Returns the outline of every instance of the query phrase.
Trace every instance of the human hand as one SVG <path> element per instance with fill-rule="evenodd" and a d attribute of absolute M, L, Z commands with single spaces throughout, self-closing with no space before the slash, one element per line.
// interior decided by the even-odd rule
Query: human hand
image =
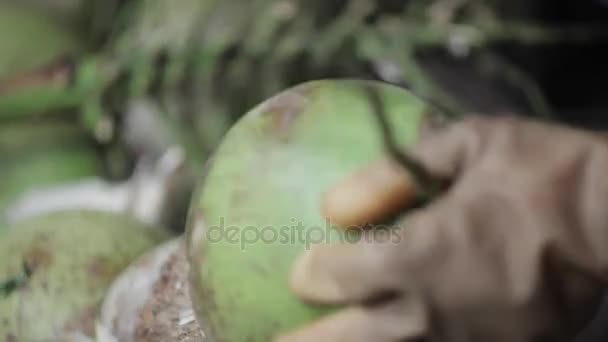
<path fill-rule="evenodd" d="M 314 341 L 352 342 L 359 341 L 523 342 L 534 341 L 559 341 L 573 335 L 592 313 L 606 283 L 608 262 L 608 145 L 604 138 L 592 133 L 559 126 L 513 118 L 496 119 L 473 117 L 426 136 L 409 152 L 438 178 L 449 180 L 451 185 L 441 196 L 425 207 L 408 213 L 399 223 L 399 239 L 381 242 L 362 239 L 359 243 L 330 246 L 320 245 L 305 254 L 296 264 L 290 282 L 294 292 L 308 302 L 345 306 L 341 311 L 279 338 L 281 342 Z M 325 212 L 332 221 L 349 225 L 375 221 L 407 203 L 412 198 L 412 180 L 393 162 L 385 159 L 340 184 L 327 194 Z"/>

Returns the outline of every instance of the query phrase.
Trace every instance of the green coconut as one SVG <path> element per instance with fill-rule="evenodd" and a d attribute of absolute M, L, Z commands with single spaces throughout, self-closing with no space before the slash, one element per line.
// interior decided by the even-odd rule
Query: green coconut
<path fill-rule="evenodd" d="M 400 145 L 405 146 L 415 141 L 423 121 L 431 113 L 425 103 L 403 89 L 379 83 L 356 81 L 315 81 L 286 91 L 260 105 L 244 117 L 230 130 L 214 156 L 192 209 L 189 225 L 189 251 L 192 267 L 191 279 L 197 318 L 205 333 L 214 341 L 268 341 L 278 334 L 300 326 L 320 317 L 332 309 L 305 305 L 288 290 L 288 275 L 295 259 L 314 243 L 343 241 L 345 236 L 322 217 L 320 211 L 322 194 L 332 185 L 385 154 L 382 134 L 368 97 L 370 88 L 376 90 L 386 111 L 385 115 Z"/>
<path fill-rule="evenodd" d="M 57 341 L 80 340 L 84 337 L 93 337 L 95 316 L 103 296 L 115 277 L 142 253 L 164 240 L 167 236 L 158 229 L 146 226 L 130 218 L 104 213 L 74 211 L 57 213 L 24 221 L 8 229 L 0 239 L 0 341 Z"/>

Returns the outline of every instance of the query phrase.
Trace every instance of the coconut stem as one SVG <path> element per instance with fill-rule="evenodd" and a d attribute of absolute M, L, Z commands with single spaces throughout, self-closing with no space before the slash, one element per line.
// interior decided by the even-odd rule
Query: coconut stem
<path fill-rule="evenodd" d="M 386 113 L 385 107 L 380 94 L 374 87 L 366 87 L 366 91 L 371 104 L 372 110 L 381 131 L 384 144 L 390 156 L 410 174 L 414 180 L 417 188 L 419 199 L 424 202 L 429 201 L 436 197 L 441 190 L 445 188 L 445 182 L 432 175 L 423 164 L 401 149 L 396 141 Z"/>

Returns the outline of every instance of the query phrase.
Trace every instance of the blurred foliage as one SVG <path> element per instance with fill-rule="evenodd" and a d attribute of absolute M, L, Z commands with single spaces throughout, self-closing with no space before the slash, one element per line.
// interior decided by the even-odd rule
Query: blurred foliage
<path fill-rule="evenodd" d="M 425 63 L 424 53 L 438 51 L 456 60 L 474 60 L 474 68 L 485 77 L 497 79 L 519 91 L 532 114 L 549 117 L 551 110 L 538 86 L 524 71 L 495 52 L 495 44 L 543 45 L 558 42 L 581 43 L 606 38 L 606 32 L 588 27 L 552 27 L 537 21 L 524 21 L 501 15 L 505 2 L 494 0 L 335 0 L 179 0 L 4 0 L 0 5 L 0 131 L 0 151 L 11 150 L 31 139 L 28 135 L 36 135 L 41 146 L 56 134 L 69 140 L 76 122 L 88 137 L 81 142 L 89 148 L 103 152 L 96 157 L 105 163 L 105 176 L 124 178 L 129 175 L 137 145 L 153 146 L 157 143 L 132 143 L 130 135 L 151 139 L 164 137 L 160 148 L 178 144 L 184 148 L 195 171 L 199 169 L 231 123 L 253 106 L 284 88 L 308 80 L 323 78 L 355 78 L 380 79 L 407 87 L 457 117 L 472 109 L 470 99 L 454 95 Z M 158 131 L 133 133 L 141 124 L 130 116 L 143 102 L 148 110 L 150 127 L 163 127 Z M 34 134 L 26 128 L 9 133 L 11 125 L 37 127 Z"/>
<path fill-rule="evenodd" d="M 17 158 L 4 159 L 3 164 L 0 168 L 0 187 L 2 191 L 0 195 L 0 208 L 6 208 L 22 194 L 42 188 L 58 184 L 64 184 L 81 179 L 94 176 L 99 173 L 99 162 L 95 156 L 95 151 L 81 146 L 55 146 L 42 150 L 32 151 Z M 0 210 L 0 223 L 5 213 Z"/>
<path fill-rule="evenodd" d="M 10 74 L 22 72 L 54 62 L 58 57 L 66 55 L 76 55 L 81 49 L 81 43 L 76 33 L 60 23 L 54 18 L 48 16 L 43 11 L 12 4 L 0 3 L 0 51 L 0 78 L 5 77 Z"/>

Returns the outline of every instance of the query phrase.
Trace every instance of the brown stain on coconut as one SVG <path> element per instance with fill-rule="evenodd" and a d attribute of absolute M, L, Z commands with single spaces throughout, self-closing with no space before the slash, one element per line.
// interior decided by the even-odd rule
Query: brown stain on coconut
<path fill-rule="evenodd" d="M 97 286 L 98 282 L 108 283 L 112 281 L 117 273 L 116 267 L 112 263 L 112 261 L 105 257 L 97 257 L 92 260 L 88 266 L 87 271 L 91 276 L 90 280 L 93 286 Z"/>
<path fill-rule="evenodd" d="M 311 93 L 317 86 L 313 84 L 304 84 L 289 91 L 281 94 L 267 101 L 260 110 L 270 117 L 270 131 L 275 135 L 283 142 L 288 142 L 291 130 L 291 128 L 310 100 Z"/>
<path fill-rule="evenodd" d="M 54 257 L 53 253 L 46 247 L 39 243 L 35 243 L 29 250 L 25 252 L 24 257 L 24 262 L 33 270 L 42 269 L 46 269 L 52 264 Z"/>

